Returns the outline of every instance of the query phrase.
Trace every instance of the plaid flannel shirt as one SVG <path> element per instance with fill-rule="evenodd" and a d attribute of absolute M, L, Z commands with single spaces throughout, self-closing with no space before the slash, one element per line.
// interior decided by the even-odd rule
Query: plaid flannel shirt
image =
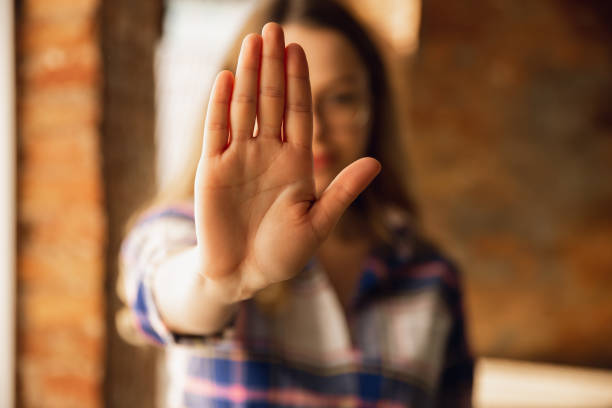
<path fill-rule="evenodd" d="M 261 310 L 253 299 L 242 302 L 236 316 L 219 334 L 212 336 L 185 336 L 170 332 L 160 317 L 151 288 L 151 280 L 158 263 L 174 252 L 196 244 L 193 207 L 179 204 L 152 211 L 142 216 L 123 241 L 120 258 L 122 276 L 121 289 L 136 331 L 151 343 L 166 346 L 171 358 L 167 406 L 176 407 L 396 407 L 471 406 L 473 363 L 466 340 L 458 269 L 430 245 L 417 244 L 407 229 L 397 228 L 394 244 L 379 247 L 370 254 L 364 266 L 357 293 L 346 315 L 325 272 L 315 258 L 288 285 L 290 294 L 280 313 L 271 314 Z"/>

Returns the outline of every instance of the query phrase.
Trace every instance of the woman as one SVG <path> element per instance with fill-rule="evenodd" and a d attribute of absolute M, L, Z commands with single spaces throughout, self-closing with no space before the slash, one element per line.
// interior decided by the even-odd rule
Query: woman
<path fill-rule="evenodd" d="M 121 263 L 125 282 L 122 289 L 140 331 L 152 342 L 183 350 L 184 374 L 169 379 L 181 389 L 183 406 L 399 406 L 470 406 L 473 364 L 465 339 L 457 270 L 419 235 L 414 206 L 404 183 L 398 144 L 398 129 L 381 57 L 361 26 L 342 8 L 329 0 L 268 2 L 254 16 L 246 30 L 263 33 L 247 35 L 242 42 L 235 67 L 236 75 L 224 70 L 217 77 L 210 97 L 198 159 L 188 168 L 187 186 L 160 193 L 155 203 L 132 223 L 122 249 Z"/>

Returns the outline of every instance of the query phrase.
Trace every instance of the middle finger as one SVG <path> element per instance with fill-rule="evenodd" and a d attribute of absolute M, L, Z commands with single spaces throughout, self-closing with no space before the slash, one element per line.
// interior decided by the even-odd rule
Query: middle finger
<path fill-rule="evenodd" d="M 285 65 L 284 56 L 285 52 L 284 35 L 281 26 L 275 23 L 267 23 L 262 30 L 263 41 L 259 93 L 259 99 L 257 117 L 258 132 L 257 137 L 262 137 L 268 139 L 274 139 L 281 142 L 281 126 L 283 117 L 285 100 Z"/>

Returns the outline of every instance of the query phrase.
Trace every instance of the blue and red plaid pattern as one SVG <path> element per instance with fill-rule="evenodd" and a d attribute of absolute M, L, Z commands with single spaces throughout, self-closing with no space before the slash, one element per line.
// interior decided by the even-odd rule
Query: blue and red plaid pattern
<path fill-rule="evenodd" d="M 398 227 L 393 245 L 381 246 L 371 253 L 364 267 L 356 295 L 347 316 L 343 310 L 325 272 L 315 258 L 289 284 L 290 297 L 281 314 L 263 311 L 254 300 L 243 301 L 236 316 L 223 331 L 213 336 L 185 336 L 170 332 L 159 315 L 151 290 L 151 279 L 158 263 L 170 254 L 195 244 L 193 209 L 189 204 L 164 207 L 145 214 L 131 230 L 123 243 L 120 258 L 124 293 L 135 327 L 143 338 L 154 344 L 166 346 L 171 355 L 181 354 L 181 364 L 174 364 L 170 377 L 172 394 L 181 396 L 167 402 L 171 407 L 400 407 L 471 406 L 473 363 L 465 337 L 459 274 L 455 265 L 439 253 L 433 246 L 413 238 L 407 229 Z"/>

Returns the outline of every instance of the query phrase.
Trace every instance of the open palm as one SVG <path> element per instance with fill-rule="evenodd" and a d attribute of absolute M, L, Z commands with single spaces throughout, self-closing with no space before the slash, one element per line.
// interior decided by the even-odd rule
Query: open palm
<path fill-rule="evenodd" d="M 282 28 L 278 24 L 270 23 L 263 28 L 262 35 L 250 34 L 243 42 L 235 79 L 231 72 L 223 71 L 217 76 L 210 100 L 206 119 L 202 153 L 196 175 L 194 195 L 197 240 L 204 275 L 221 286 L 232 301 L 246 298 L 269 285 L 289 278 L 297 274 L 328 235 L 347 207 L 379 172 L 380 164 L 372 158 L 363 158 L 351 164 L 340 173 L 320 197 L 316 197 L 313 170 L 312 145 L 313 119 L 311 93 L 306 57 L 301 47 L 295 43 L 285 47 Z"/>

